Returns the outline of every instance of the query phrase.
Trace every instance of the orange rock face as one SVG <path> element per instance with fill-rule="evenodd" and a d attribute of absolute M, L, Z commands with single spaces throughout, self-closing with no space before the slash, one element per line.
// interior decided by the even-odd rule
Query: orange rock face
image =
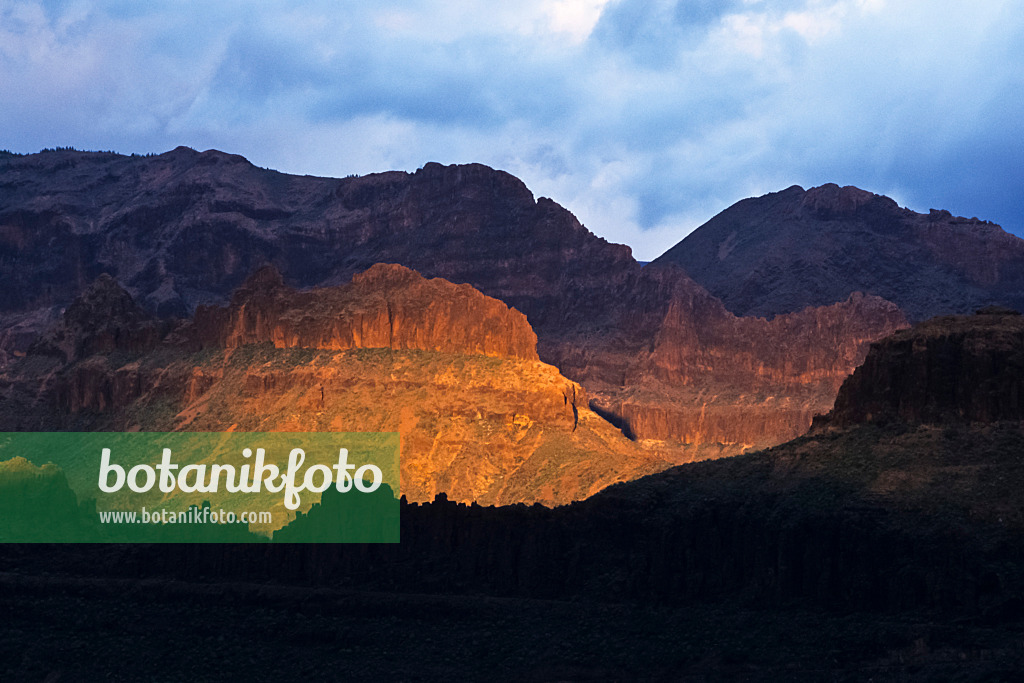
<path fill-rule="evenodd" d="M 467 285 L 456 285 L 439 278 L 427 280 L 414 271 L 396 264 L 379 264 L 354 276 L 350 284 L 301 292 L 284 286 L 280 273 L 268 266 L 255 273 L 233 296 L 230 307 L 198 307 L 193 328 L 202 345 L 232 348 L 252 343 L 271 342 L 278 348 L 308 348 L 338 350 L 369 348 L 411 349 L 537 360 L 536 336 L 523 314 Z"/>
<path fill-rule="evenodd" d="M 72 326 L 66 319 L 56 328 L 67 345 L 91 352 L 67 357 L 40 347 L 12 366 L 19 375 L 4 388 L 8 410 L 0 419 L 5 430 L 94 429 L 165 431 L 393 431 L 401 434 L 401 489 L 410 501 L 426 501 L 443 492 L 451 499 L 484 504 L 539 503 L 556 505 L 587 497 L 615 482 L 636 478 L 669 466 L 655 453 L 639 446 L 589 409 L 586 390 L 536 358 L 535 337 L 523 315 L 467 286 L 426 279 L 401 266 L 375 266 L 348 285 L 300 292 L 284 286 L 275 270 L 263 269 L 233 296 L 231 306 L 202 308 L 194 320 L 176 327 L 159 346 L 139 347 L 129 330 L 140 313 L 123 290 L 105 279 L 89 290 L 73 309 L 82 313 L 81 300 L 100 311 L 119 301 L 119 314 L 106 317 L 95 338 L 108 341 L 110 328 L 118 329 L 124 346 L 97 345 L 87 326 Z"/>

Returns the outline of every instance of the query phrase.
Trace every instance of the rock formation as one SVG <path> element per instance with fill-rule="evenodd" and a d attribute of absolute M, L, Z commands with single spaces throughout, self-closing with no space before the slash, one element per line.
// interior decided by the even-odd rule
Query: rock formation
<path fill-rule="evenodd" d="M 274 269 L 259 270 L 233 297 L 229 307 L 201 307 L 194 320 L 164 327 L 141 314 L 128 295 L 110 277 L 102 277 L 69 308 L 61 322 L 26 357 L 13 363 L 0 387 L 0 425 L 4 430 L 389 431 L 400 432 L 402 493 L 414 501 L 429 500 L 442 491 L 455 500 L 494 504 L 533 502 L 557 505 L 590 495 L 612 483 L 648 474 L 668 466 L 656 453 L 642 449 L 589 409 L 586 390 L 536 358 L 535 335 L 522 314 L 464 285 L 426 279 L 402 266 L 378 265 L 357 276 L 347 285 L 299 292 L 284 285 Z M 82 323 L 85 310 L 109 311 L 90 326 Z M 74 353 L 53 353 L 54 349 L 74 349 Z"/>
<path fill-rule="evenodd" d="M 1024 576 L 1021 559 L 1024 512 L 1018 502 L 1024 476 L 1019 460 L 1024 444 L 1019 401 L 996 413 L 996 401 L 1019 395 L 1021 318 L 1005 311 L 991 310 L 975 317 L 938 319 L 895 334 L 874 347 L 865 366 L 844 386 L 841 401 L 895 397 L 902 412 L 884 424 L 837 404 L 836 413 L 848 421 L 764 451 L 708 462 L 687 464 L 608 488 L 588 499 L 557 509 L 517 506 L 493 508 L 459 504 L 440 494 L 427 504 L 405 504 L 402 509 L 402 544 L 393 547 L 341 548 L 313 563 L 296 554 L 283 563 L 279 549 L 258 548 L 236 553 L 171 550 L 179 576 L 271 576 L 280 581 L 312 581 L 330 585 L 354 580 L 366 589 L 602 601 L 644 601 L 662 606 L 694 604 L 821 607 L 842 612 L 914 612 L 1017 623 Z M 945 392 L 948 381 L 928 385 L 933 374 L 977 389 Z M 893 377 L 925 381 L 923 392 L 914 384 L 886 382 Z M 912 424 L 928 414 L 942 425 Z M 865 383 L 872 377 L 883 381 L 873 390 Z M 986 387 L 994 392 L 990 402 L 981 398 Z M 969 415 L 977 423 L 958 422 Z"/>
<path fill-rule="evenodd" d="M 829 410 L 839 386 L 864 358 L 869 343 L 907 325 L 897 306 L 876 297 L 855 293 L 842 303 L 809 309 L 771 319 L 734 317 L 719 301 L 672 269 L 652 268 L 644 273 L 642 282 L 650 288 L 654 282 L 663 291 L 647 291 L 644 303 L 629 307 L 618 321 L 616 334 L 540 345 L 543 355 L 569 376 L 581 381 L 594 397 L 593 406 L 635 438 L 661 440 L 684 445 L 674 457 L 678 461 L 731 454 L 745 450 L 772 445 L 804 433 L 815 415 Z"/>
<path fill-rule="evenodd" d="M 1020 318 L 1006 311 L 988 310 L 981 316 L 933 320 L 876 344 L 860 376 L 845 386 L 834 416 L 847 420 L 767 451 L 682 466 L 607 488 L 596 496 L 561 507 L 514 505 L 494 508 L 458 502 L 439 492 L 426 502 L 402 502 L 401 543 L 369 545 L 94 544 L 0 547 L 0 574 L 11 611 L 13 644 L 25 650 L 6 670 L 13 679 L 41 679 L 54 660 L 81 651 L 96 629 L 120 646 L 163 648 L 177 625 L 136 618 L 117 631 L 126 614 L 145 613 L 153 604 L 202 605 L 171 616 L 189 627 L 189 647 L 208 643 L 210 661 L 233 653 L 243 672 L 296 671 L 280 664 L 282 633 L 300 646 L 295 666 L 338 661 L 367 678 L 378 677 L 385 658 L 400 676 L 424 674 L 423 659 L 455 639 L 459 644 L 433 660 L 432 678 L 445 679 L 469 647 L 499 667 L 543 654 L 542 665 L 527 669 L 532 678 L 634 678 L 723 678 L 771 680 L 862 680 L 866 670 L 877 680 L 1012 680 L 1020 669 L 1020 607 L 1024 602 L 1024 467 L 1020 408 L 997 414 L 995 401 L 1010 397 L 1020 374 Z M 364 354 L 359 363 L 383 366 L 376 379 L 394 386 L 404 379 L 395 369 L 427 357 L 454 364 L 456 354 L 382 349 L 337 352 L 275 348 L 266 342 L 233 348 L 229 360 L 206 348 L 180 365 L 196 378 L 189 412 L 214 421 L 225 403 L 213 393 L 240 393 L 252 381 L 251 397 L 298 380 L 292 369 L 309 373 Z M 274 656 L 254 663 L 251 638 L 230 650 L 231 641 L 216 637 L 226 623 L 246 627 Z M 893 409 L 885 421 L 849 410 L 859 398 Z M 580 665 L 615 648 L 620 668 L 600 671 Z M 528 362 L 476 355 L 477 372 Z M 388 649 L 396 633 L 417 646 L 410 655 Z M 280 405 L 304 409 L 303 397 L 282 392 Z M 213 603 L 223 614 L 197 639 Z M 99 679 L 124 669 L 86 668 Z M 229 378 L 233 364 L 245 373 L 242 385 Z M 557 670 L 549 665 L 551 649 L 563 657 Z M 939 403 L 917 387 L 939 388 Z M 489 672 L 476 667 L 466 677 L 486 677 Z M 711 649 L 692 645 L 703 636 Z"/>
<path fill-rule="evenodd" d="M 61 355 L 65 362 L 75 361 L 98 353 L 108 353 L 116 350 L 137 353 L 144 352 L 155 347 L 172 326 L 172 322 L 156 320 L 140 308 L 126 291 L 109 274 L 102 274 L 63 313 L 59 322 L 51 327 L 29 350 L 36 353 Z"/>
<path fill-rule="evenodd" d="M 864 363 L 844 382 L 836 399 L 834 409 L 817 424 L 838 427 L 861 423 L 896 420 L 911 423 L 952 424 L 970 422 L 988 423 L 1003 420 L 1024 420 L 1024 316 L 1010 308 L 988 307 L 971 316 L 941 316 L 897 333 L 873 344 Z"/>
<path fill-rule="evenodd" d="M 259 270 L 234 293 L 229 308 L 199 306 L 193 326 L 202 346 L 233 347 L 269 341 L 277 348 L 308 348 L 338 350 L 369 348 L 411 349 L 537 360 L 536 336 L 523 314 L 467 285 L 456 285 L 439 278 L 427 280 L 414 271 L 399 265 L 378 264 L 353 277 L 349 285 L 300 291 L 285 286 L 282 277 L 272 265 Z"/>
<path fill-rule="evenodd" d="M 941 314 L 966 314 L 991 303 L 1020 308 L 1024 303 L 1024 241 L 988 221 L 956 217 L 941 209 L 922 214 L 898 206 L 894 200 L 855 188 L 830 184 L 806 190 L 798 186 L 759 197 L 742 200 L 714 217 L 652 263 L 678 265 L 738 315 L 771 316 L 844 300 L 854 291 L 877 295 L 897 304 L 911 320 L 917 321 Z"/>
<path fill-rule="evenodd" d="M 431 163 L 414 173 L 392 172 L 340 179 L 291 176 L 261 169 L 234 155 L 180 148 L 152 158 L 64 151 L 0 158 L 0 256 L 9 266 L 0 300 L 0 318 L 19 326 L 0 333 L 0 341 L 9 345 L 0 360 L 24 351 L 33 325 L 41 330 L 54 306 L 65 306 L 101 272 L 113 274 L 150 314 L 186 316 L 198 308 L 201 328 L 212 322 L 210 305 L 220 305 L 256 269 L 272 263 L 291 287 L 335 287 L 380 262 L 400 264 L 430 277 L 468 285 L 524 313 L 537 334 L 539 357 L 586 387 L 596 407 L 638 439 L 659 440 L 676 461 L 723 454 L 787 439 L 808 427 L 811 415 L 829 408 L 839 382 L 860 360 L 867 344 L 903 323 L 886 304 L 873 297 L 815 312 L 805 311 L 784 322 L 738 319 L 678 268 L 638 265 L 627 248 L 594 236 L 568 211 L 549 199 L 537 198 L 514 176 L 476 164 L 449 167 Z M 369 306 L 355 329 L 338 329 L 317 317 L 288 323 L 296 338 L 274 337 L 251 306 L 236 320 L 245 339 L 264 338 L 276 344 L 349 344 L 358 334 L 382 332 L 384 310 Z M 404 338 L 401 329 L 394 344 L 421 349 L 428 341 Z M 430 314 L 459 315 L 457 298 Z M 487 347 L 495 341 L 481 340 L 479 350 L 500 355 L 508 351 Z M 443 342 L 419 320 L 418 329 L 438 343 Z M 291 303 L 263 301 L 256 308 Z M 823 303 L 848 300 L 850 293 Z M 54 253 L 53 240 L 65 246 Z"/>

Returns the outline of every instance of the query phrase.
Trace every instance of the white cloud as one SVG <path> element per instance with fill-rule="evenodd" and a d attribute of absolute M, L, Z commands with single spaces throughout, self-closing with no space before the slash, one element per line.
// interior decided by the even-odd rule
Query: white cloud
<path fill-rule="evenodd" d="M 591 34 L 609 0 L 555 0 L 544 6 L 544 10 L 548 17 L 550 28 L 554 31 L 568 34 L 574 42 L 582 42 Z"/>

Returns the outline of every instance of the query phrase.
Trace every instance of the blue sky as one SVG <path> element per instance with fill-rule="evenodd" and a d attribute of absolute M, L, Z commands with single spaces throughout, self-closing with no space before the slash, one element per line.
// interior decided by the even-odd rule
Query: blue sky
<path fill-rule="evenodd" d="M 918 211 L 941 208 L 994 221 L 1019 234 L 1024 230 L 1024 12 L 1014 0 L 579 0 L 482 2 L 469 0 L 192 2 L 188 0 L 0 1 L 0 147 L 24 153 L 57 146 L 145 153 L 166 151 L 178 145 L 240 153 L 258 165 L 293 173 L 338 176 L 394 169 L 414 171 L 428 161 L 485 163 L 520 176 L 537 196 L 548 196 L 569 208 L 596 234 L 632 246 L 638 259 L 652 259 L 723 208 L 745 197 L 798 185 L 851 184 L 886 195 Z"/>

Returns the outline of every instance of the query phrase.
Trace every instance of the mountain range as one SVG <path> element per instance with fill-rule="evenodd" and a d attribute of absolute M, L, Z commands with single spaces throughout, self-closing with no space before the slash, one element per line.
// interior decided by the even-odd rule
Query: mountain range
<path fill-rule="evenodd" d="M 244 652 L 210 636 L 193 643 L 193 655 L 228 661 L 235 674 L 283 676 L 301 662 L 258 654 L 281 648 L 283 633 L 321 666 L 344 666 L 367 680 L 384 671 L 438 681 L 455 673 L 486 679 L 512 661 L 515 672 L 497 674 L 500 679 L 685 678 L 731 680 L 932 680 L 1013 680 L 1024 662 L 1020 650 L 1023 517 L 1018 497 L 1024 481 L 1021 403 L 1000 400 L 1021 395 L 1024 318 L 1017 312 L 993 307 L 975 316 L 947 316 L 895 333 L 873 345 L 863 366 L 842 385 L 834 408 L 805 436 L 761 452 L 684 465 L 618 484 L 570 505 L 485 507 L 456 502 L 440 491 L 430 502 L 401 504 L 402 543 L 391 545 L 143 545 L 3 546 L 0 575 L 12 605 L 10 645 L 23 654 L 0 663 L 12 679 L 65 667 L 76 648 L 134 633 L 133 646 L 116 665 L 146 671 L 143 653 L 157 652 L 182 624 L 191 624 L 190 634 L 212 635 L 220 623 L 249 627 Z M 9 463 L 3 473 L 58 500 L 60 481 Z M 125 619 L 148 605 L 170 620 Z M 112 664 L 91 660 L 83 670 L 102 678 Z M 186 674 L 177 657 L 163 671 Z M 218 624 L 207 623 L 209 605 L 217 605 Z"/>
<path fill-rule="evenodd" d="M 0 297 L 0 347 L 5 363 L 25 353 L 87 286 L 103 273 L 113 277 L 153 320 L 204 318 L 209 307 L 223 304 L 258 269 L 271 264 L 290 288 L 335 288 L 379 263 L 397 263 L 426 277 L 467 285 L 525 315 L 539 358 L 585 390 L 587 405 L 658 460 L 674 463 L 726 455 L 780 443 L 804 433 L 816 415 L 829 411 L 842 381 L 861 363 L 870 343 L 929 314 L 967 312 L 984 303 L 1019 304 L 1024 286 L 1024 242 L 988 222 L 955 218 L 940 210 L 924 216 L 857 188 L 828 185 L 805 191 L 798 187 L 738 203 L 707 222 L 649 265 L 640 266 L 627 248 L 594 236 L 554 200 L 535 197 L 516 177 L 481 165 L 447 166 L 431 163 L 413 173 L 391 172 L 339 179 L 289 175 L 255 167 L 241 157 L 212 150 L 202 153 L 183 147 L 161 155 L 139 157 L 68 150 L 0 157 L 0 257 L 7 285 Z M 511 329 L 466 352 L 475 353 L 488 345 L 523 344 Z M 330 308 L 306 295 L 296 307 Z M 432 334 L 446 335 L 440 320 Z"/>
<path fill-rule="evenodd" d="M 109 273 L 154 317 L 189 317 L 198 306 L 222 303 L 258 268 L 272 263 L 291 287 L 338 286 L 377 263 L 399 263 L 424 275 L 467 284 L 525 314 L 538 339 L 538 356 L 587 389 L 591 407 L 638 441 L 675 462 L 733 453 L 781 442 L 806 430 L 815 414 L 828 410 L 840 383 L 862 359 L 868 343 L 906 324 L 904 312 L 877 296 L 846 292 L 835 300 L 771 320 L 736 316 L 683 270 L 658 262 L 641 268 L 625 246 L 611 244 L 587 231 L 568 211 L 549 199 L 537 198 L 514 176 L 479 165 L 451 166 L 428 164 L 415 173 L 392 172 L 341 179 L 292 176 L 257 168 L 236 155 L 180 149 L 150 158 L 66 151 L 0 158 L 0 254 L 8 284 L 0 301 L 0 344 L 7 359 L 23 352 L 99 274 Z"/>
<path fill-rule="evenodd" d="M 991 224 L 935 211 L 923 216 L 856 187 L 795 188 L 738 202 L 647 266 L 585 229 L 571 213 L 509 175 L 480 165 L 442 166 L 340 179 L 291 176 L 254 167 L 238 155 L 182 149 L 149 157 L 63 151 L 0 156 L 0 430 L 396 431 L 401 435 L 401 544 L 160 544 L 0 545 L 0 584 L 7 613 L 0 678 L 15 680 L 111 679 L 129 669 L 143 679 L 157 662 L 165 679 L 195 679 L 197 662 L 227 678 L 322 678 L 328 669 L 359 678 L 559 680 L 1016 680 L 1021 669 L 1024 448 L 1024 334 L 1019 239 Z M 15 459 L 0 463 L 0 508 L 15 495 L 35 495 L 42 522 L 86 512 L 57 468 Z M 326 496 L 301 520 L 310 528 L 334 523 Z M 115 663 L 80 656 L 99 647 L 118 653 Z"/>

